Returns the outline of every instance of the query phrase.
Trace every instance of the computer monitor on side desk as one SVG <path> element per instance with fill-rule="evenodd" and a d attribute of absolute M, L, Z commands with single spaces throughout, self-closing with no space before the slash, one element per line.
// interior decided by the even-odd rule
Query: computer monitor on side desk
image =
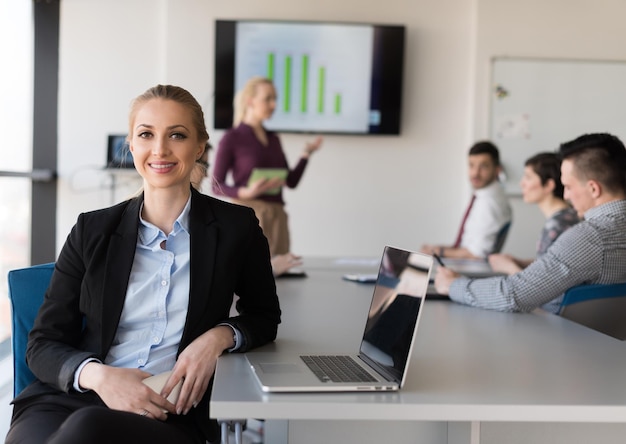
<path fill-rule="evenodd" d="M 141 179 L 134 166 L 133 158 L 128 145 L 125 134 L 110 134 L 107 139 L 107 163 L 103 170 L 110 176 L 110 198 L 111 204 L 118 203 L 118 198 L 115 192 L 122 186 L 136 183 L 136 189 L 141 185 L 140 179 Z M 123 192 L 124 199 L 129 193 Z"/>
<path fill-rule="evenodd" d="M 107 145 L 107 162 L 106 169 L 134 169 L 134 165 L 132 155 L 130 152 L 128 144 L 126 140 L 127 135 L 117 134 L 112 134 L 108 136 Z"/>

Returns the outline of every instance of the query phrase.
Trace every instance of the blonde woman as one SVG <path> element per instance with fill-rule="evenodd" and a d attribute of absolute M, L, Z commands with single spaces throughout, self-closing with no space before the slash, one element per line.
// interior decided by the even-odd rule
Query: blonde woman
<path fill-rule="evenodd" d="M 271 259 L 272 269 L 275 277 L 281 276 L 290 270 L 303 264 L 301 257 L 291 253 L 274 255 Z M 208 156 L 209 151 L 212 147 L 208 142 L 206 148 L 201 158 L 197 160 L 191 175 L 191 184 L 196 190 L 201 191 L 203 182 L 208 176 L 209 161 Z"/>
<path fill-rule="evenodd" d="M 288 216 L 284 208 L 285 204 L 282 193 L 282 187 L 295 188 L 299 183 L 305 170 L 311 155 L 321 147 L 322 138 L 318 137 L 313 142 L 307 143 L 295 168 L 290 169 L 278 135 L 264 128 L 263 123 L 271 117 L 276 107 L 276 90 L 271 80 L 261 77 L 253 77 L 236 95 L 234 102 L 234 116 L 233 127 L 225 133 L 219 144 L 213 174 L 213 190 L 215 194 L 231 198 L 234 202 L 253 208 L 265 235 L 268 239 L 272 256 L 288 253 L 290 249 L 290 237 L 288 225 Z M 273 169 L 284 169 L 288 172 L 286 178 L 259 179 L 249 183 L 250 177 L 254 168 Z M 232 183 L 226 183 L 228 173 L 232 175 Z"/>
<path fill-rule="evenodd" d="M 93 444 L 156 443 L 201 444 L 220 441 L 219 430 L 209 411 L 209 400 L 217 358 L 226 351 L 245 351 L 275 339 L 280 313 L 267 242 L 251 210 L 200 194 L 191 185 L 191 174 L 205 150 L 208 137 L 200 104 L 184 89 L 172 85 L 157 85 L 136 98 L 131 108 L 128 137 L 135 167 L 143 179 L 143 193 L 114 206 L 80 215 L 57 260 L 51 282 L 29 337 L 27 361 L 36 378 L 13 402 L 14 412 L 6 443 Z M 164 374 L 166 381 L 162 389 L 156 392 L 143 382 L 153 374 Z M 237 306 L 242 315 L 229 315 L 234 293 L 240 297 Z M 176 387 L 181 387 L 178 399 L 168 398 Z"/>

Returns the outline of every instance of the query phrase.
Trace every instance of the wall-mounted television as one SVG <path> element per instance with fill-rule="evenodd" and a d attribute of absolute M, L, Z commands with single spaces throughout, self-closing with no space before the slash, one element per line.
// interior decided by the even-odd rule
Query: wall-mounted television
<path fill-rule="evenodd" d="M 214 128 L 224 129 L 232 127 L 234 94 L 253 76 L 269 77 L 274 83 L 277 91 L 277 105 L 273 116 L 264 125 L 273 131 L 337 134 L 377 134 L 400 135 L 403 86 L 405 26 L 390 25 L 297 21 L 245 20 L 216 20 Z"/>

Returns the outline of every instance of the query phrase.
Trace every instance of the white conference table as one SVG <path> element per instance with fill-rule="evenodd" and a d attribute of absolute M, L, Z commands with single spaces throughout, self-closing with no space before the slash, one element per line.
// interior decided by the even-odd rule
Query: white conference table
<path fill-rule="evenodd" d="M 445 301 L 427 301 L 420 325 L 405 387 L 399 393 L 267 394 L 261 391 L 242 354 L 229 354 L 219 358 L 211 401 L 211 415 L 217 418 L 261 418 L 266 420 L 268 443 L 340 442 L 447 443 L 495 444 L 500 443 L 623 443 L 626 435 L 626 345 L 622 342 L 556 316 L 539 311 L 529 314 L 501 313 L 467 307 Z M 337 352 L 357 350 L 374 285 L 343 281 L 340 276 L 348 270 L 329 260 L 321 260 L 307 272 L 308 278 L 277 279 L 277 286 L 283 314 L 276 342 L 257 350 L 284 350 Z"/>

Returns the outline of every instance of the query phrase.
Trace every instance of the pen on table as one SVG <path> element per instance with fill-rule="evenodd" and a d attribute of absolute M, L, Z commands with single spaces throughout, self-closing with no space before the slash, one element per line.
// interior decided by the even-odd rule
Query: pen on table
<path fill-rule="evenodd" d="M 440 256 L 437 254 L 433 252 L 432 254 L 435 259 L 436 259 L 440 266 L 445 267 L 445 265 L 442 260 Z"/>

